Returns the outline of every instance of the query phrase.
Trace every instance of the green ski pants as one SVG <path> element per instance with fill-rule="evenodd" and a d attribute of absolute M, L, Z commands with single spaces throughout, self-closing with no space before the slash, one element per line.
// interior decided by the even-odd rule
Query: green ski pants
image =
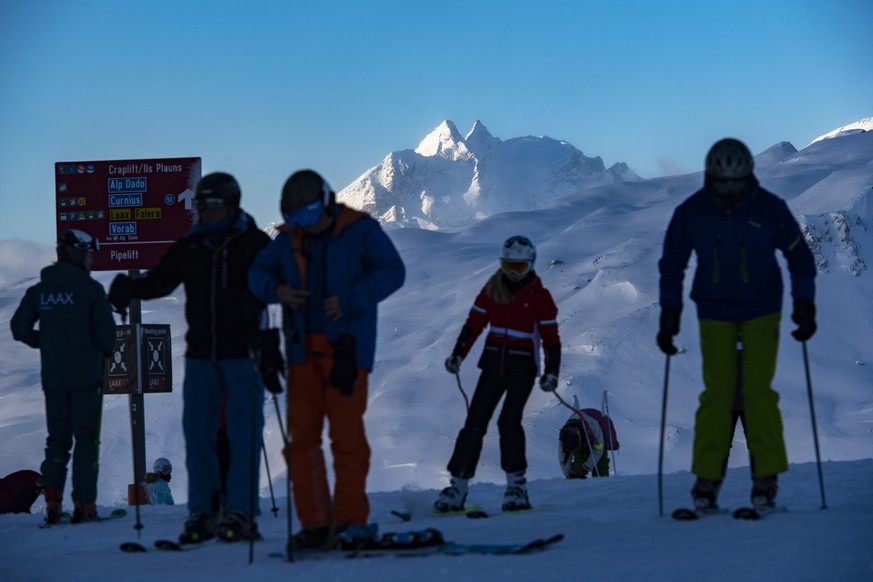
<path fill-rule="evenodd" d="M 737 366 L 737 343 L 741 342 L 743 349 L 742 381 L 744 405 L 744 425 L 749 449 L 754 465 L 752 469 L 753 477 L 771 476 L 788 470 L 781 415 L 778 407 L 779 395 L 770 387 L 776 370 L 781 313 L 773 313 L 739 323 L 715 320 L 699 320 L 705 390 L 701 393 L 695 420 L 692 472 L 700 478 L 722 481 L 731 445 L 732 425 L 732 407 L 735 399 Z"/>

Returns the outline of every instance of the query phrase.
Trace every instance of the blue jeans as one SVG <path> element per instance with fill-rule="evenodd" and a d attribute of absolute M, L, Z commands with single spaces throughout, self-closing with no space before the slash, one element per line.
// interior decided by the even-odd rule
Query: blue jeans
<path fill-rule="evenodd" d="M 224 412 L 227 423 L 227 433 L 230 449 L 230 462 L 227 478 L 226 512 L 236 511 L 250 515 L 250 501 L 254 498 L 254 516 L 259 514 L 258 484 L 260 471 L 259 467 L 263 425 L 263 385 L 249 358 L 211 361 L 203 359 L 186 358 L 185 363 L 183 429 L 186 441 L 186 466 L 188 473 L 188 508 L 191 513 L 213 514 L 212 498 L 221 488 L 219 468 L 216 447 L 220 415 L 226 392 L 227 400 Z"/>

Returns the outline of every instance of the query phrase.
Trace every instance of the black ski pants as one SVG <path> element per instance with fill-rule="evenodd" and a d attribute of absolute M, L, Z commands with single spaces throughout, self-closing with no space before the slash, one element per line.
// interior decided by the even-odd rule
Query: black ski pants
<path fill-rule="evenodd" d="M 102 387 L 98 385 L 90 390 L 44 390 L 48 434 L 45 449 L 45 458 L 40 468 L 42 484 L 56 487 L 63 494 L 71 448 L 72 450 L 72 496 L 75 503 L 82 504 L 92 504 L 96 501 L 102 405 Z"/>
<path fill-rule="evenodd" d="M 471 401 L 465 424 L 459 433 L 452 456 L 447 467 L 452 476 L 470 479 L 475 474 L 488 425 L 493 414 L 502 397 L 506 396 L 498 420 L 501 467 L 506 472 L 526 471 L 527 466 L 525 450 L 526 444 L 522 420 L 524 408 L 532 390 L 537 372 L 533 354 L 524 352 L 514 352 L 506 347 L 487 345 L 478 365 L 482 371 Z"/>

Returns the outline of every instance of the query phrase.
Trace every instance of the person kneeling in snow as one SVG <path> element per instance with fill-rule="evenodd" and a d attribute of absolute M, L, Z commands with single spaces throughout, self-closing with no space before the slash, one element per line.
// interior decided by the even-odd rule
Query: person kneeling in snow
<path fill-rule="evenodd" d="M 154 472 L 146 474 L 146 481 L 142 484 L 148 499 L 149 504 L 161 504 L 174 505 L 174 500 L 169 485 L 172 475 L 172 466 L 169 460 L 163 457 L 155 460 L 153 467 Z"/>
<path fill-rule="evenodd" d="M 604 448 L 602 444 L 602 433 L 596 422 L 589 416 L 583 413 L 585 423 L 575 414 L 570 417 L 560 431 L 558 451 L 558 457 L 562 472 L 567 479 L 585 479 L 590 472 L 596 477 L 608 477 L 609 465 L 608 455 L 604 455 Z M 591 429 L 586 431 L 586 425 Z"/>
<path fill-rule="evenodd" d="M 594 477 L 609 477 L 609 457 L 606 451 L 619 449 L 619 445 L 614 426 L 609 418 L 596 409 L 588 408 L 573 413 L 561 429 L 558 444 L 558 459 L 564 476 L 568 479 L 585 479 L 590 472 Z"/>

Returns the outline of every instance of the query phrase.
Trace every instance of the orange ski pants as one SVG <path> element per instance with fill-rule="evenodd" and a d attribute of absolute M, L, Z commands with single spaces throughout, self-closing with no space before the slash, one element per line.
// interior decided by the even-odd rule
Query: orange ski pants
<path fill-rule="evenodd" d="M 369 514 L 369 504 L 366 492 L 366 480 L 369 469 L 370 453 L 363 420 L 367 403 L 368 371 L 359 368 L 351 395 L 343 395 L 328 382 L 333 363 L 332 351 L 328 341 L 316 336 L 306 338 L 307 356 L 303 363 L 289 366 L 287 399 L 288 423 L 290 434 L 290 451 L 285 451 L 293 485 L 293 497 L 300 522 L 303 527 L 321 527 L 333 524 L 366 526 Z M 322 437 L 325 417 L 328 421 L 335 477 L 334 494 L 331 498 L 322 444 Z"/>

